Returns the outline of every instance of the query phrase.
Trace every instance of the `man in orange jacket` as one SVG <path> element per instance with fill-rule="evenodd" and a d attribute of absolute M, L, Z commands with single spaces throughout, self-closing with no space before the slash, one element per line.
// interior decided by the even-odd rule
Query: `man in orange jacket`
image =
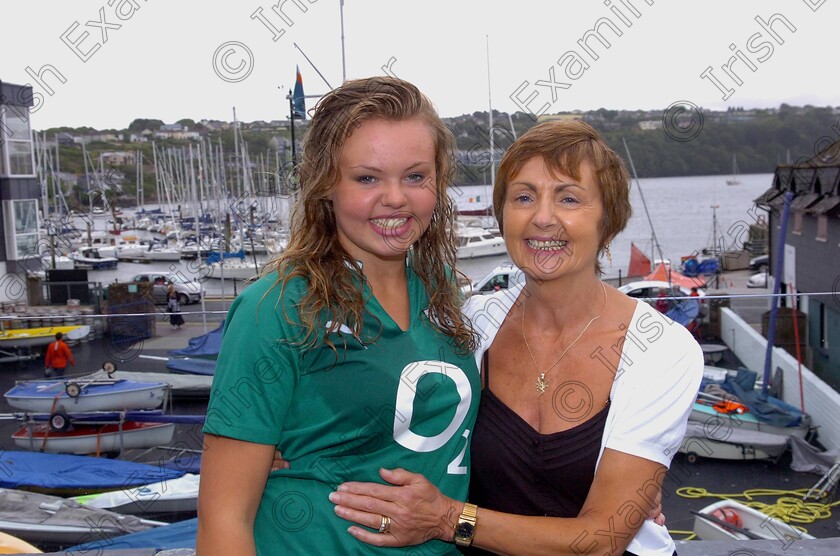
<path fill-rule="evenodd" d="M 75 365 L 75 361 L 68 345 L 62 341 L 63 334 L 59 332 L 55 336 L 56 340 L 48 345 L 46 353 L 45 362 L 46 367 L 45 376 L 49 377 L 54 375 L 59 376 L 63 376 L 68 363 Z"/>

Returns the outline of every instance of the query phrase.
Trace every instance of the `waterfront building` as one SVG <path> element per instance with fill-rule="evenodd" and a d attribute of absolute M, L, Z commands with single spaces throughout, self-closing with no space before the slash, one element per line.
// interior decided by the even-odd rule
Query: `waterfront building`
<path fill-rule="evenodd" d="M 40 184 L 36 176 L 34 157 L 33 138 L 30 123 L 30 109 L 33 105 L 33 92 L 30 86 L 22 86 L 0 81 L 0 235 L 0 303 L 18 303 L 26 300 L 26 272 L 41 267 L 38 247 L 39 235 L 39 215 L 38 200 L 40 196 Z"/>
<path fill-rule="evenodd" d="M 792 286 L 798 292 L 806 294 L 801 300 L 798 309 L 805 314 L 807 325 L 805 364 L 834 389 L 840 391 L 840 141 L 836 141 L 810 158 L 804 157 L 792 165 L 781 165 L 776 168 L 772 185 L 756 202 L 758 206 L 768 209 L 770 236 L 770 271 L 775 271 L 780 241 L 784 244 L 785 267 L 781 275 L 773 276 L 776 281 L 781 280 L 784 288 Z M 793 193 L 786 235 L 781 237 L 781 221 L 787 192 Z"/>

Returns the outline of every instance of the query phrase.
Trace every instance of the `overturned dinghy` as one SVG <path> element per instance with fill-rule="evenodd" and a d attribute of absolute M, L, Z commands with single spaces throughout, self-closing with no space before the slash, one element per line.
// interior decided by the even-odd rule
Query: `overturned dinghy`
<path fill-rule="evenodd" d="M 733 428 L 720 423 L 707 422 L 701 423 L 689 419 L 685 436 L 679 450 L 686 455 L 688 463 L 694 463 L 701 457 L 730 460 L 753 460 L 766 459 L 775 460 L 783 454 L 788 447 L 790 437 L 783 435 Z"/>
<path fill-rule="evenodd" d="M 0 489 L 0 529 L 19 538 L 30 542 L 68 545 L 99 540 L 158 527 L 166 523 L 139 519 L 134 516 L 127 516 L 103 510 L 82 507 L 77 502 L 53 496 L 17 490 Z"/>

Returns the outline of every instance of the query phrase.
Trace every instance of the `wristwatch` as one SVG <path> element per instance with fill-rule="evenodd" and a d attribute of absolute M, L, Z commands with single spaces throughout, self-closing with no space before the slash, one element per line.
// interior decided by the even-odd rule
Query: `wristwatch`
<path fill-rule="evenodd" d="M 473 542 L 475 530 L 477 523 L 477 506 L 469 503 L 465 503 L 464 508 L 458 519 L 455 529 L 455 533 L 454 540 L 456 545 L 461 546 L 470 546 Z"/>

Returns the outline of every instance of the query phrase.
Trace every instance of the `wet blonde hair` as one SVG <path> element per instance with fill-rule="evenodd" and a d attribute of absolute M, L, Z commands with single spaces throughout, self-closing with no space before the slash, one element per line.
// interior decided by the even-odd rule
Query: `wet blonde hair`
<path fill-rule="evenodd" d="M 494 212 L 500 228 L 503 232 L 503 211 L 508 185 L 519 173 L 528 161 L 534 158 L 541 158 L 551 173 L 565 174 L 579 181 L 581 165 L 586 162 L 590 164 L 598 183 L 604 210 L 600 225 L 599 255 L 610 241 L 624 229 L 632 213 L 632 208 L 629 197 L 630 180 L 629 175 L 621 158 L 611 149 L 594 128 L 581 121 L 551 121 L 534 126 L 513 143 L 503 157 L 497 172 L 493 195 Z M 600 261 L 596 261 L 596 272 L 600 275 L 602 271 Z"/>
<path fill-rule="evenodd" d="M 323 97 L 317 105 L 304 139 L 302 158 L 299 167 L 299 196 L 292 215 L 290 243 L 273 266 L 279 273 L 278 281 L 284 289 L 291 278 L 298 276 L 306 280 L 309 286 L 299 305 L 301 333 L 300 344 L 308 348 L 317 344 L 326 319 L 331 321 L 327 334 L 335 332 L 344 324 L 361 338 L 365 303 L 359 281 L 363 277 L 360 264 L 345 250 L 339 241 L 331 196 L 340 178 L 339 160 L 346 140 L 363 122 L 375 119 L 391 121 L 419 120 L 428 125 L 434 139 L 437 202 L 428 228 L 413 245 L 408 254 L 408 263 L 423 283 L 429 298 L 428 319 L 444 333 L 453 338 L 456 346 L 463 352 L 473 351 L 477 344 L 476 335 L 466 323 L 460 311 L 461 300 L 453 270 L 455 266 L 454 207 L 447 194 L 447 188 L 453 169 L 454 139 L 427 98 L 412 84 L 400 79 L 385 76 L 348 81 Z M 325 335 L 324 342 L 336 349 Z"/>

